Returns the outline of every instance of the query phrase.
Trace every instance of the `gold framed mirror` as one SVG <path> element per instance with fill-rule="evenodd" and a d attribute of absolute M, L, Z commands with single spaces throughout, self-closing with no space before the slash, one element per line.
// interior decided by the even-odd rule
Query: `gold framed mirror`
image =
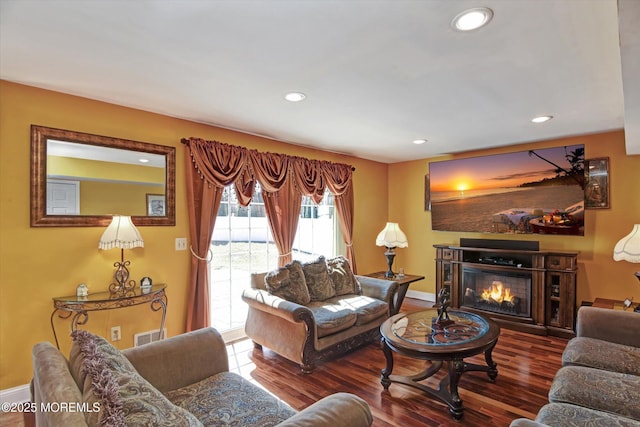
<path fill-rule="evenodd" d="M 72 131 L 31 125 L 31 227 L 85 226 L 107 226 L 115 214 L 131 216 L 135 225 L 175 226 L 175 147 L 166 146 Z"/>

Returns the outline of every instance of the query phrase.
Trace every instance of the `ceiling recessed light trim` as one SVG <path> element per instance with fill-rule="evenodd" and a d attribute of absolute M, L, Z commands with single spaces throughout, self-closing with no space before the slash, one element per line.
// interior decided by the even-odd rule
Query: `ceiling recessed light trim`
<path fill-rule="evenodd" d="M 413 140 L 412 143 L 418 145 L 426 143 L 429 140 L 425 139 L 415 139 L 417 140 Z"/>
<path fill-rule="evenodd" d="M 542 116 L 537 116 L 531 119 L 531 122 L 536 123 L 543 123 L 553 119 L 553 116 L 551 115 L 540 115 Z"/>
<path fill-rule="evenodd" d="M 303 101 L 306 97 L 305 93 L 299 92 L 290 92 L 286 94 L 285 93 L 285 98 L 287 101 L 294 102 L 298 102 Z"/>
<path fill-rule="evenodd" d="M 466 10 L 455 16 L 451 23 L 452 29 L 459 31 L 470 31 L 478 29 L 488 24 L 491 20 L 493 16 L 493 12 L 492 9 L 485 7 L 479 7 Z"/>

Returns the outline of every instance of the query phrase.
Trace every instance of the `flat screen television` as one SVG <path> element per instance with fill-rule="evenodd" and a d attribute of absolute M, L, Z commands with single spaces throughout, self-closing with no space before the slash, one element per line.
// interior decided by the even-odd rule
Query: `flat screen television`
<path fill-rule="evenodd" d="M 584 236 L 584 145 L 567 146 L 435 162 L 429 164 L 429 196 L 433 230 L 462 232 L 579 235 Z"/>

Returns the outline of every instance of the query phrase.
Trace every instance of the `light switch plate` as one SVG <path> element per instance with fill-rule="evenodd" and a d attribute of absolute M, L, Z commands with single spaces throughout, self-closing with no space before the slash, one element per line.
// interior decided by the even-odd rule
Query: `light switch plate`
<path fill-rule="evenodd" d="M 175 250 L 178 251 L 183 251 L 187 250 L 187 239 L 185 238 L 176 238 L 175 241 Z"/>

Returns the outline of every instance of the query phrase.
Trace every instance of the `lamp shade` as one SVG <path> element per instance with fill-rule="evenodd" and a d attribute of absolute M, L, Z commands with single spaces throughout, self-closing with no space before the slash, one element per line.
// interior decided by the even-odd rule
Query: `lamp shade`
<path fill-rule="evenodd" d="M 131 249 L 137 247 L 144 247 L 144 242 L 138 230 L 132 222 L 130 216 L 118 216 L 116 215 L 101 237 L 99 243 L 99 249 L 112 249 L 116 248 L 127 249 Z"/>
<path fill-rule="evenodd" d="M 384 246 L 389 248 L 393 248 L 398 247 L 403 248 L 408 247 L 408 242 L 406 236 L 402 231 L 397 223 L 388 222 L 385 227 L 378 235 L 376 239 L 376 246 Z"/>
<path fill-rule="evenodd" d="M 622 260 L 634 263 L 640 263 L 640 224 L 635 224 L 631 233 L 621 239 L 616 245 L 614 249 L 613 257 L 615 261 L 620 261 Z"/>

